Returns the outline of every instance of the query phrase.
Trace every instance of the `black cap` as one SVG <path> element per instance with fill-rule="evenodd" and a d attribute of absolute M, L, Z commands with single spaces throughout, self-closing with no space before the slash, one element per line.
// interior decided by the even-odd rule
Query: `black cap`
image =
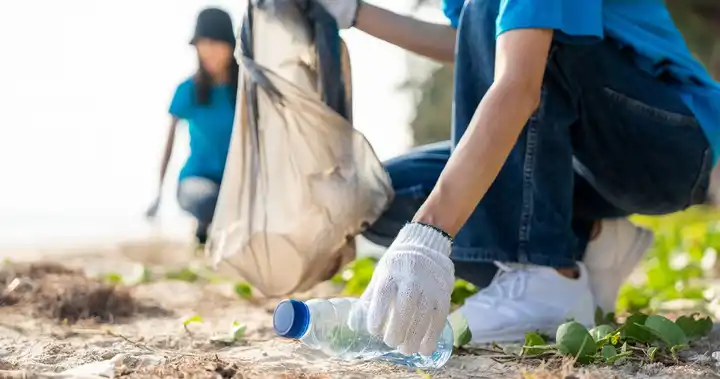
<path fill-rule="evenodd" d="M 235 33 L 230 15 L 226 12 L 217 8 L 206 8 L 200 12 L 198 16 L 194 35 L 189 44 L 194 44 L 198 38 L 206 38 L 218 41 L 226 42 L 235 47 Z"/>

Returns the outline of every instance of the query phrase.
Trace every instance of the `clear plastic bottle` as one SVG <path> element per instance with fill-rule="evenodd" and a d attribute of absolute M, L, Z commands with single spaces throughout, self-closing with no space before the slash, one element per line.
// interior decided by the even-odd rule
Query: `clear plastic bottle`
<path fill-rule="evenodd" d="M 309 348 L 321 351 L 329 356 L 343 359 L 378 360 L 420 369 L 436 369 L 442 367 L 450 358 L 453 348 L 453 331 L 449 322 L 447 322 L 438 342 L 437 350 L 430 356 L 412 355 L 405 355 L 385 344 L 381 338 L 370 335 L 365 326 L 365 320 L 363 308 L 353 313 L 353 319 L 349 320 L 353 306 L 357 300 L 353 298 L 336 298 L 334 299 L 315 299 L 304 302 L 296 300 L 284 300 L 277 305 L 274 313 L 273 322 L 276 333 L 281 337 L 299 340 Z"/>

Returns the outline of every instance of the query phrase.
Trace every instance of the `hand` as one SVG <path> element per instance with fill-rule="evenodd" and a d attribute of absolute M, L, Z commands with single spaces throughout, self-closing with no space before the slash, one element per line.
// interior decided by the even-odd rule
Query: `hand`
<path fill-rule="evenodd" d="M 160 197 L 159 193 L 153 202 L 148 208 L 145 213 L 146 218 L 150 219 L 154 219 L 156 217 L 159 207 L 161 200 L 161 195 Z"/>
<path fill-rule="evenodd" d="M 427 357 L 437 349 L 437 341 L 445 325 L 450 308 L 450 298 L 454 283 L 454 264 L 449 258 L 452 243 L 450 239 L 434 229 L 421 224 L 412 223 L 405 226 L 379 262 L 368 287 L 362 296 L 360 302 L 366 310 L 367 329 L 371 334 L 382 337 L 387 345 L 398 349 L 404 354 L 413 354 L 419 352 Z"/>
<path fill-rule="evenodd" d="M 346 29 L 350 28 L 354 25 L 358 9 L 361 4 L 361 0 L 317 0 L 320 5 L 336 20 L 339 29 Z"/>

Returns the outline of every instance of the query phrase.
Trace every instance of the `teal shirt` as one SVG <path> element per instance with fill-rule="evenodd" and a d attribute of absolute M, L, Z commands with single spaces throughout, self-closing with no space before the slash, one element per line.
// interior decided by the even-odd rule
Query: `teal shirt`
<path fill-rule="evenodd" d="M 668 72 L 679 82 L 673 85 L 687 106 L 694 114 L 704 131 L 715 154 L 716 163 L 720 149 L 720 84 L 714 81 L 702 64 L 693 57 L 680 32 L 675 26 L 663 0 L 493 0 L 500 2 L 500 11 L 496 25 L 496 36 L 509 30 L 524 28 L 544 28 L 556 30 L 558 39 L 564 36 L 586 37 L 588 42 L 598 41 L 608 36 L 634 49 L 638 54 L 637 65 L 651 74 L 658 76 Z M 444 0 L 443 9 L 452 25 L 456 26 L 465 0 Z"/>
<path fill-rule="evenodd" d="M 222 179 L 230 142 L 233 127 L 235 104 L 231 97 L 229 85 L 213 86 L 210 96 L 210 103 L 206 105 L 198 105 L 195 100 L 195 85 L 192 78 L 183 82 L 177 87 L 170 106 L 169 112 L 172 116 L 188 121 L 190 153 L 179 175 L 180 180 L 193 176 L 207 178 L 219 183 Z"/>

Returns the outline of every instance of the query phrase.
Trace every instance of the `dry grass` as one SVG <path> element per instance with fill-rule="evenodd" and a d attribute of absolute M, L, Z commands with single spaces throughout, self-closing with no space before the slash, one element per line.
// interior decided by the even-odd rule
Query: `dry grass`
<path fill-rule="evenodd" d="M 119 318 L 128 318 L 137 314 L 149 316 L 168 313 L 163 308 L 135 301 L 128 289 L 121 286 L 107 284 L 97 279 L 87 277 L 83 272 L 52 263 L 34 263 L 26 264 L 4 263 L 0 269 L 0 284 L 4 289 L 0 294 L 0 306 L 11 307 L 30 307 L 35 315 L 49 318 L 68 323 L 74 323 L 81 320 L 93 320 L 101 322 L 112 322 Z"/>

